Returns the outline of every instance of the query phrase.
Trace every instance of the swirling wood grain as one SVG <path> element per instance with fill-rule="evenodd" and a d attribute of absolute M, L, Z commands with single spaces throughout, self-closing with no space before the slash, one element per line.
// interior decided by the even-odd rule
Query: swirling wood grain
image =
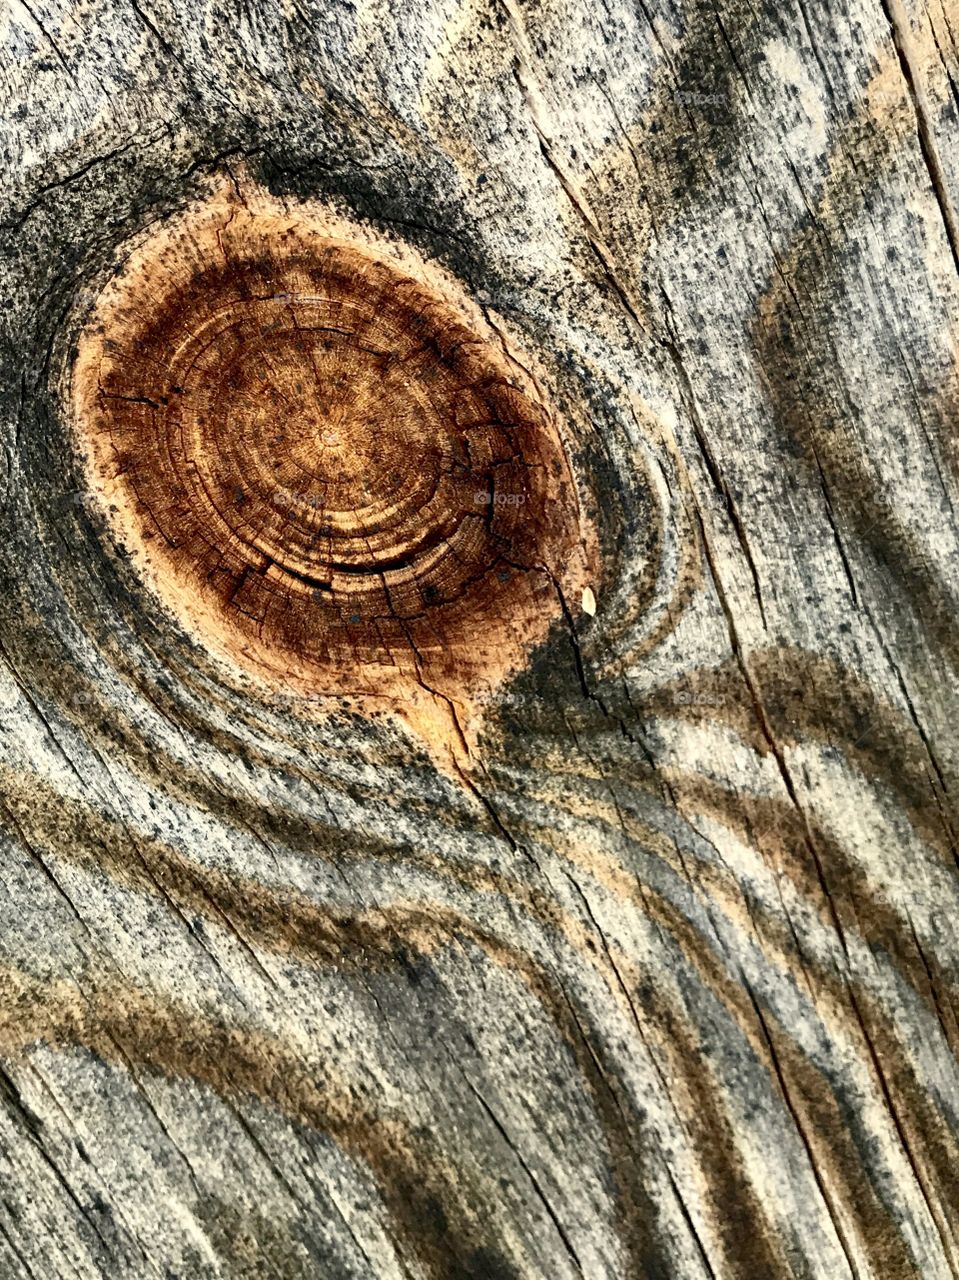
<path fill-rule="evenodd" d="M 0 10 L 2 531 L 0 577 L 0 1276 L 670 1280 L 946 1280 L 959 1275 L 959 1096 L 956 664 L 959 551 L 955 425 L 959 274 L 955 13 L 949 7 L 857 0 L 846 6 L 491 4 L 242 3 L 28 3 Z M 241 360 L 219 359 L 185 412 L 170 406 L 198 328 L 216 314 Z M 365 565 L 389 644 L 329 612 L 334 576 Z M 348 311 L 358 278 L 376 286 L 328 348 L 313 350 L 296 298 Z M 353 542 L 340 526 L 356 482 L 392 514 Z M 484 589 L 499 554 L 543 580 L 540 597 Z M 420 351 L 393 415 L 370 365 Z M 406 564 L 428 545 L 437 596 L 466 602 L 448 628 Z M 468 504 L 498 465 L 517 468 L 515 508 Z M 257 600 L 239 620 L 221 610 L 281 583 L 292 604 L 285 630 Z M 307 407 L 265 343 L 274 333 L 314 377 Z M 455 403 L 464 389 L 478 413 L 476 451 L 458 455 Z M 182 531 L 190 555 L 144 555 L 147 510 L 171 548 Z M 352 415 L 322 396 L 340 370 L 359 388 Z M 455 528 L 485 525 L 487 541 L 444 561 Z M 188 492 L 197 474 L 212 475 L 215 515 Z M 171 469 L 143 470 L 159 440 Z M 433 640 L 405 632 L 433 613 Z M 326 248 L 325 275 L 303 245 Z"/>

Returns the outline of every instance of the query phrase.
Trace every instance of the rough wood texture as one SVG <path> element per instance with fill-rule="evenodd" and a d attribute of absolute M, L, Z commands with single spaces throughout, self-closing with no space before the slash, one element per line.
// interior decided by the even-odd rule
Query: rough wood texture
<path fill-rule="evenodd" d="M 0 7 L 2 516 L 0 614 L 0 1274 L 4 1277 L 381 1277 L 414 1280 L 780 1278 L 942 1280 L 959 1275 L 957 748 L 959 197 L 959 11 L 937 2 L 784 0 L 784 4 L 477 0 L 220 1 L 9 0 Z M 418 255 L 457 282 L 508 352 L 525 353 L 566 427 L 577 484 L 593 493 L 602 569 L 595 617 L 559 608 L 548 636 L 505 683 L 484 692 L 470 752 L 443 769 L 417 726 L 389 710 L 325 709 L 298 690 L 269 692 L 205 644 L 148 589 L 89 482 L 67 406 L 82 318 L 142 239 L 234 175 L 295 212 L 305 199 Z"/>
<path fill-rule="evenodd" d="M 67 406 L 90 486 L 132 560 L 179 621 L 196 627 L 198 640 L 261 678 L 271 691 L 325 697 L 322 709 L 391 710 L 423 730 L 439 758 L 469 755 L 479 706 L 562 616 L 579 611 L 588 572 L 598 586 L 595 538 L 583 512 L 554 409 L 544 402 L 528 366 L 436 268 L 384 240 L 368 244 L 360 226 L 334 225 L 322 205 L 276 201 L 232 172 L 225 189 L 141 240 L 87 314 L 73 365 Z"/>

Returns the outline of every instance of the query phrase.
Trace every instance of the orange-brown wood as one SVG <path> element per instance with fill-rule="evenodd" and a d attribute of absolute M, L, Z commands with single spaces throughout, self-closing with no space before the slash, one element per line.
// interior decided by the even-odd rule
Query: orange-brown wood
<path fill-rule="evenodd" d="M 478 702 L 582 596 L 596 576 L 595 556 L 554 413 L 535 383 L 446 274 L 416 256 L 346 225 L 316 205 L 290 210 L 247 182 L 243 190 L 231 184 L 143 240 L 98 298 L 81 337 L 72 388 L 73 422 L 96 489 L 104 495 L 117 534 L 171 610 L 229 658 L 279 687 L 307 695 L 357 695 L 401 707 L 422 728 L 440 723 L 461 741 Z"/>

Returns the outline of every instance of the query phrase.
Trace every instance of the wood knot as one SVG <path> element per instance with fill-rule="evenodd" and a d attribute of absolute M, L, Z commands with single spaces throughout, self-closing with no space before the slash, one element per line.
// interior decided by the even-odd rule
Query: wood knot
<path fill-rule="evenodd" d="M 87 467 L 119 537 L 165 603 L 209 645 L 275 686 L 328 695 L 358 694 L 404 703 L 415 687 L 462 706 L 498 682 L 595 578 L 594 554 L 553 410 L 507 344 L 445 274 L 407 247 L 362 232 L 315 205 L 288 208 L 256 188 L 228 187 L 144 237 L 101 292 L 81 333 L 72 381 L 72 414 Z"/>

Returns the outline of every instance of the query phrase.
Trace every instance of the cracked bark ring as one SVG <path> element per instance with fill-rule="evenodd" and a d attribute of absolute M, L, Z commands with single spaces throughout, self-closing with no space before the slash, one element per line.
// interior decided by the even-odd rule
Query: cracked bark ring
<path fill-rule="evenodd" d="M 457 699 L 500 677 L 563 611 L 559 593 L 586 582 L 588 553 L 575 487 L 550 407 L 496 332 L 442 274 L 408 249 L 366 237 L 309 205 L 290 210 L 261 192 L 224 191 L 143 238 L 97 298 L 79 340 L 71 391 L 73 416 L 85 462 L 112 513 L 113 528 L 163 598 L 222 652 L 273 681 L 321 692 L 397 695 L 410 680 Z"/>

